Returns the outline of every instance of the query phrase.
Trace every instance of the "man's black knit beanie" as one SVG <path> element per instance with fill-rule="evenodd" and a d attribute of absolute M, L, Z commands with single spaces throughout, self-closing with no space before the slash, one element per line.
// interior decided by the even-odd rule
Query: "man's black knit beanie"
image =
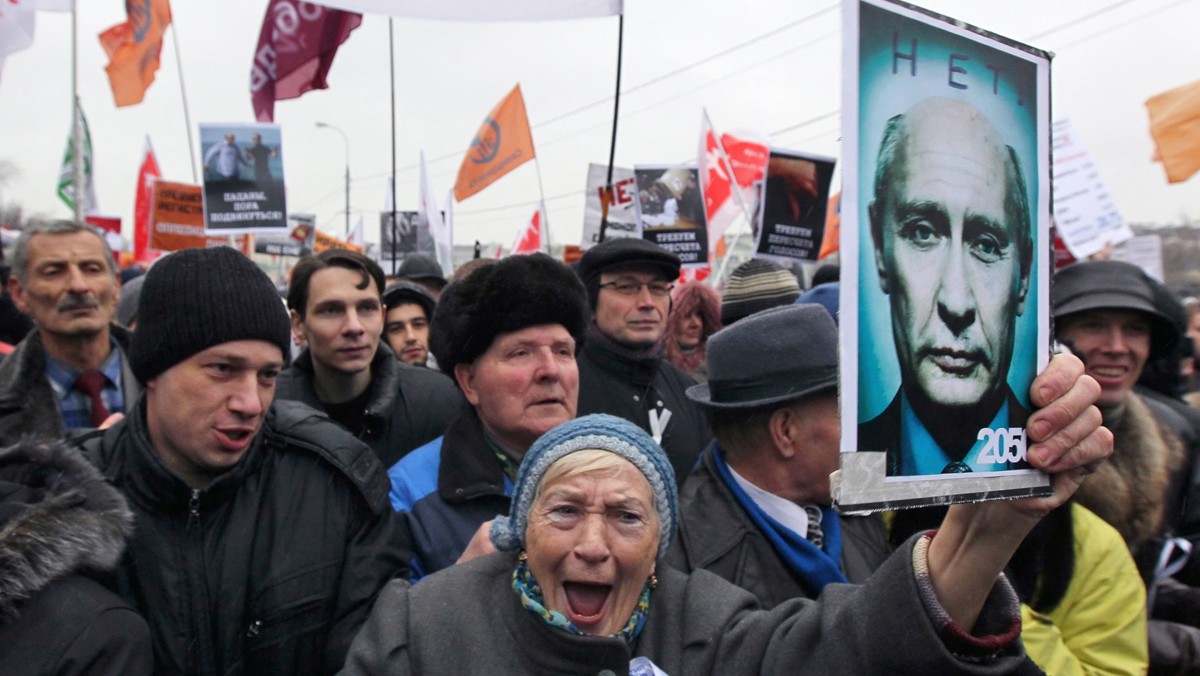
<path fill-rule="evenodd" d="M 278 346 L 286 359 L 290 349 L 290 324 L 280 296 L 268 277 L 258 266 L 236 250 L 224 246 L 207 249 L 189 249 L 174 253 L 155 263 L 145 277 L 137 312 L 138 321 L 129 358 L 134 375 L 144 384 L 178 363 L 212 346 L 236 340 L 261 340 Z"/>

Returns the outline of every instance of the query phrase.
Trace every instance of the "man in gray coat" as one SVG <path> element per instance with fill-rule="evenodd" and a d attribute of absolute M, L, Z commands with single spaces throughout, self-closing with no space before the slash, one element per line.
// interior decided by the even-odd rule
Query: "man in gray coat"
<path fill-rule="evenodd" d="M 709 382 L 688 389 L 688 396 L 709 411 L 716 442 L 703 452 L 699 465 L 684 482 L 680 494 L 680 532 L 666 560 L 683 571 L 706 569 L 752 592 L 767 609 L 796 597 L 816 598 L 828 582 L 863 582 L 891 553 L 880 517 L 841 517 L 831 507 L 829 474 L 838 468 L 840 430 L 837 399 L 837 328 L 826 310 L 818 305 L 791 305 L 761 312 L 713 335 L 708 344 Z"/>

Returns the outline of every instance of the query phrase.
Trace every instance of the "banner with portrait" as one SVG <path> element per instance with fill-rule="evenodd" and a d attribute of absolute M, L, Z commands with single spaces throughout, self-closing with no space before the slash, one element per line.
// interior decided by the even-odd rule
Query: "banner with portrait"
<path fill-rule="evenodd" d="M 823 239 L 832 178 L 836 161 L 832 158 L 771 149 L 769 153 L 756 230 L 755 258 L 771 259 L 788 266 L 796 261 L 817 261 Z"/>
<path fill-rule="evenodd" d="M 238 233 L 287 233 L 288 229 L 280 127 L 273 124 L 200 124 L 200 138 L 204 177 L 204 224 L 209 235 L 224 235 Z"/>
<path fill-rule="evenodd" d="M 708 248 L 705 206 L 700 186 L 698 169 L 692 165 L 653 165 L 649 166 L 635 166 L 634 171 L 638 193 L 636 202 L 638 221 L 643 238 L 679 256 L 684 268 L 705 267 L 708 263 Z"/>
<path fill-rule="evenodd" d="M 911 5 L 878 0 L 846 0 L 843 5 L 844 55 L 843 145 L 848 169 L 843 176 L 841 322 L 842 465 L 834 497 L 842 511 L 866 511 L 1049 493 L 1048 477 L 1028 465 L 1025 422 L 1030 413 L 1029 386 L 1049 360 L 1050 188 L 1049 54 Z"/>

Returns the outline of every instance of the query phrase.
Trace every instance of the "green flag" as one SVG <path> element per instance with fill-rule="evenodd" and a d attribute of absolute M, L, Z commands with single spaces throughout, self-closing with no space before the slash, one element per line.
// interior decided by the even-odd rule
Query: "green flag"
<path fill-rule="evenodd" d="M 81 208 L 81 213 L 92 213 L 98 210 L 93 181 L 93 155 L 89 129 L 81 107 L 76 105 L 76 123 L 80 125 L 82 129 L 83 161 L 83 181 L 84 187 Z M 60 198 L 71 209 L 75 209 L 75 197 L 77 192 L 74 183 L 74 158 L 73 133 L 69 132 L 60 173 L 57 192 Z"/>

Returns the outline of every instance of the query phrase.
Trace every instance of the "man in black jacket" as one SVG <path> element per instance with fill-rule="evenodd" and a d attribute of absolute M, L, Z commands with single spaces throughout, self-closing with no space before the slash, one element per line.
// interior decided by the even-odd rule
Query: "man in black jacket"
<path fill-rule="evenodd" d="M 579 270 L 594 314 L 579 361 L 580 387 L 578 414 L 606 413 L 629 420 L 646 430 L 667 453 L 679 481 L 688 475 L 709 436 L 703 411 L 685 396 L 685 390 L 696 382 L 664 358 L 663 336 L 670 307 L 670 291 L 681 270 L 679 257 L 643 239 L 624 238 L 605 241 L 589 249 L 580 260 Z"/>
<path fill-rule="evenodd" d="M 390 348 L 381 341 L 385 318 L 382 297 L 384 275 L 377 263 L 359 253 L 343 250 L 331 250 L 302 259 L 293 270 L 288 296 L 293 332 L 308 345 L 278 381 L 277 398 L 303 402 L 324 413 L 371 446 L 387 468 L 412 450 L 440 436 L 466 405 L 450 378 L 431 370 L 400 363 Z"/>
<path fill-rule="evenodd" d="M 387 478 L 375 454 L 326 417 L 299 402 L 271 402 L 290 339 L 287 317 L 273 285 L 256 265 L 231 248 L 180 251 L 158 262 L 149 272 L 142 292 L 130 360 L 146 391 L 124 421 L 83 441 L 85 451 L 109 481 L 125 493 L 138 525 L 117 581 L 121 594 L 143 614 L 151 627 L 157 672 L 173 674 L 330 674 L 338 669 L 378 590 L 393 576 L 402 575 L 405 558 L 387 498 Z"/>
<path fill-rule="evenodd" d="M 709 382 L 689 388 L 688 396 L 709 410 L 716 442 L 702 454 L 700 465 L 685 481 L 680 492 L 680 530 L 666 560 L 683 571 L 706 569 L 752 592 L 767 609 L 794 597 L 816 598 L 828 582 L 863 582 L 891 553 L 880 516 L 842 517 L 831 508 L 830 473 L 838 469 L 840 430 L 837 396 L 838 370 L 837 328 L 826 310 L 818 305 L 793 305 L 763 311 L 711 336 L 708 346 Z"/>

